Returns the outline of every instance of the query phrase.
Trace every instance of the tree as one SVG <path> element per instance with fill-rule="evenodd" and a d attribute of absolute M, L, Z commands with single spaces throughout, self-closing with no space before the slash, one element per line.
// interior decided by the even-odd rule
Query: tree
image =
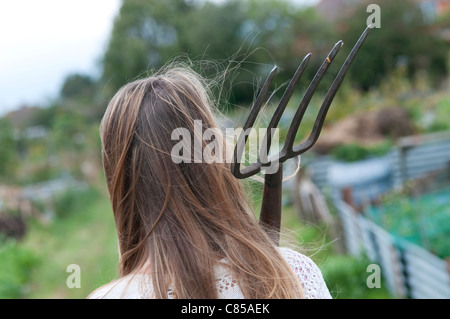
<path fill-rule="evenodd" d="M 95 80 L 91 76 L 82 74 L 75 73 L 73 74 L 69 74 L 66 78 L 61 88 L 60 96 L 64 99 L 73 98 L 86 98 L 91 99 L 95 92 Z"/>
<path fill-rule="evenodd" d="M 380 5 L 381 11 L 381 28 L 371 30 L 371 33 L 362 47 L 348 72 L 354 83 L 365 89 L 377 84 L 389 74 L 400 64 L 406 65 L 410 78 L 419 70 L 426 70 L 436 76 L 441 76 L 445 71 L 445 64 L 448 45 L 433 33 L 431 26 L 424 17 L 421 10 L 413 0 L 400 0 L 396 1 L 382 1 Z M 367 2 L 355 9 L 354 15 L 342 22 L 345 31 L 341 34 L 344 42 L 350 44 L 343 47 L 343 51 L 348 53 L 366 26 L 367 9 Z"/>
<path fill-rule="evenodd" d="M 123 0 L 119 15 L 114 22 L 113 29 L 106 52 L 103 58 L 103 72 L 102 79 L 114 93 L 127 82 L 146 75 L 149 69 L 161 67 L 164 63 L 165 59 L 178 51 L 178 19 L 182 18 L 193 6 L 186 1 L 180 0 L 161 1 L 157 0 Z"/>
<path fill-rule="evenodd" d="M 160 1 L 124 0 L 119 15 L 115 20 L 112 34 L 103 61 L 103 73 L 102 80 L 111 91 L 106 94 L 111 95 L 127 82 L 148 75 L 148 71 L 158 69 L 172 59 L 180 55 L 186 56 L 200 68 L 202 75 L 217 77 L 228 92 L 232 103 L 249 103 L 255 98 L 255 81 L 265 78 L 273 65 L 279 65 L 283 71 L 277 76 L 275 85 L 286 82 L 293 74 L 304 56 L 312 48 L 318 45 L 320 53 L 326 42 L 328 51 L 331 47 L 325 38 L 330 34 L 325 23 L 319 19 L 313 10 L 299 9 L 286 0 L 229 0 L 218 3 L 181 0 Z M 315 56 L 311 64 L 317 65 Z M 201 63 L 212 60 L 217 63 Z M 320 60 L 325 57 L 321 53 Z"/>
<path fill-rule="evenodd" d="M 291 1 L 275 0 L 247 0 L 246 7 L 245 33 L 257 35 L 252 43 L 254 48 L 260 48 L 259 52 L 252 58 L 266 68 L 258 72 L 267 75 L 272 65 L 276 65 L 281 69 L 275 81 L 277 85 L 288 82 L 307 53 L 313 53 L 309 64 L 302 79 L 311 80 L 320 65 L 337 40 L 336 36 L 327 22 L 318 15 L 313 7 L 297 8 Z"/>

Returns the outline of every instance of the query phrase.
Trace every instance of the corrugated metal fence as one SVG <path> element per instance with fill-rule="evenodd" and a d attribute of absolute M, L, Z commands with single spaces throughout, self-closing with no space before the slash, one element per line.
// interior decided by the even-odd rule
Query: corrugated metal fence
<path fill-rule="evenodd" d="M 405 137 L 398 140 L 396 145 L 386 157 L 390 159 L 392 171 L 392 182 L 393 186 L 401 185 L 407 180 L 416 178 L 431 171 L 446 169 L 450 162 L 450 132 L 440 132 L 438 133 L 415 136 Z M 330 156 L 320 156 L 318 157 L 306 157 L 304 162 L 310 172 L 313 182 L 321 189 L 329 184 L 329 174 L 330 168 L 335 162 Z"/>
<path fill-rule="evenodd" d="M 348 252 L 355 255 L 365 252 L 369 258 L 379 265 L 388 289 L 394 296 L 402 298 L 445 298 L 450 299 L 450 258 L 442 259 L 423 248 L 392 235 L 345 203 L 342 199 L 342 189 L 334 189 L 334 204 L 337 209 L 342 225 L 344 239 Z M 401 186 L 405 181 L 419 177 L 430 172 L 447 168 L 450 175 L 450 131 L 433 134 L 407 137 L 399 140 L 397 144 L 387 156 L 391 164 L 390 182 L 392 187 Z M 323 190 L 326 186 L 330 185 L 330 171 L 335 163 L 331 157 L 309 158 L 305 161 L 314 183 Z M 367 185 L 358 187 L 371 188 L 370 181 Z"/>
<path fill-rule="evenodd" d="M 438 299 L 442 298 L 450 299 L 450 260 L 443 260 L 429 252 L 425 249 L 392 235 L 356 211 L 337 197 L 334 202 L 339 214 L 342 223 L 343 235 L 348 252 L 354 255 L 359 255 L 364 252 L 373 262 L 378 264 L 388 289 L 393 296 L 403 298 L 426 299 Z"/>
<path fill-rule="evenodd" d="M 393 164 L 393 178 L 394 186 L 402 185 L 405 181 L 419 177 L 433 170 L 442 170 L 448 167 L 450 160 L 450 132 L 442 132 L 432 134 L 416 136 L 406 137 L 398 140 L 397 146 L 393 151 L 391 155 Z"/>

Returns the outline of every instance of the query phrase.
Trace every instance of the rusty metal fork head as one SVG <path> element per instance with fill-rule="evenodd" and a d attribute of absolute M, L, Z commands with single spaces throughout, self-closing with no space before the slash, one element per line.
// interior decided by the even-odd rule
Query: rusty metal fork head
<path fill-rule="evenodd" d="M 264 168 L 275 164 L 279 166 L 278 170 L 274 173 L 266 175 L 267 196 L 265 188 L 260 218 L 261 222 L 279 229 L 279 220 L 274 221 L 273 215 L 280 215 L 282 171 L 281 164 L 288 159 L 299 155 L 310 149 L 318 139 L 328 110 L 353 60 L 368 34 L 370 27 L 367 27 L 349 54 L 326 94 L 313 126 L 311 133 L 306 140 L 298 145 L 294 145 L 294 140 L 306 110 L 321 80 L 343 44 L 342 40 L 337 42 L 324 60 L 308 87 L 291 122 L 283 147 L 278 153 L 272 156 L 268 156 L 271 143 L 273 129 L 276 129 L 283 113 L 294 92 L 295 88 L 306 68 L 311 56 L 310 52 L 305 56 L 288 85 L 270 121 L 258 155 L 257 161 L 241 168 L 241 160 L 249 135 L 249 131 L 253 126 L 262 106 L 266 103 L 269 90 L 278 68 L 274 67 L 263 85 L 246 121 L 236 144 L 231 165 L 231 171 L 236 178 L 243 179 L 261 172 Z M 273 213 L 274 209 L 278 211 Z"/>

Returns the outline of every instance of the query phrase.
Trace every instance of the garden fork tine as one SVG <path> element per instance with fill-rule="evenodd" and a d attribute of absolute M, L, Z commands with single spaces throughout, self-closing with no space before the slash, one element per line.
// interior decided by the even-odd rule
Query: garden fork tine
<path fill-rule="evenodd" d="M 243 128 L 243 134 L 240 135 L 237 145 L 242 145 L 242 147 L 235 147 L 234 159 L 231 166 L 234 176 L 241 179 L 251 176 L 257 173 L 261 167 L 260 157 L 257 162 L 243 168 L 241 172 L 237 159 L 241 158 L 249 134 L 244 133 L 253 126 L 261 107 L 263 104 L 267 95 L 268 89 L 273 80 L 278 68 L 275 66 L 270 73 L 251 111 Z M 295 86 L 306 68 L 307 64 L 309 61 L 311 54 L 308 54 L 303 60 L 290 82 L 269 124 L 267 131 L 270 132 L 270 129 L 277 126 L 287 104 L 294 91 Z M 271 135 L 266 133 L 262 145 L 266 145 L 267 152 L 270 147 Z M 263 150 L 259 153 L 262 154 Z"/>
<path fill-rule="evenodd" d="M 281 219 L 282 177 L 283 179 L 282 163 L 288 159 L 299 155 L 310 149 L 318 139 L 328 110 L 351 64 L 369 32 L 369 25 L 362 34 L 353 48 L 330 87 L 319 111 L 310 134 L 306 140 L 298 145 L 293 146 L 296 134 L 305 112 L 322 78 L 342 46 L 342 41 L 337 42 L 324 61 L 308 87 L 300 103 L 289 128 L 284 145 L 279 153 L 269 158 L 267 154 L 270 148 L 272 136 L 272 129 L 276 128 L 288 102 L 292 96 L 295 87 L 308 64 L 311 54 L 306 55 L 290 82 L 277 107 L 267 129 L 257 161 L 241 169 L 240 161 L 251 129 L 263 104 L 265 103 L 269 88 L 276 74 L 277 67 L 273 68 L 264 84 L 246 121 L 235 148 L 231 165 L 231 171 L 236 178 L 243 179 L 256 174 L 266 167 L 276 164 L 277 172 L 266 173 L 260 216 L 260 224 L 265 227 L 276 244 L 278 244 Z"/>

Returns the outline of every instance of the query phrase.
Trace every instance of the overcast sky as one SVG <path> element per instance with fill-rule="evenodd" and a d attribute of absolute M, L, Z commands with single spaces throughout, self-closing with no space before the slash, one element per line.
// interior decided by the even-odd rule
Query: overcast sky
<path fill-rule="evenodd" d="M 121 0 L 13 0 L 9 1 L 3 0 L 0 3 L 0 116 L 23 105 L 43 104 L 56 97 L 65 78 L 68 74 L 77 72 L 90 74 L 94 75 L 99 72 L 99 59 L 104 51 L 112 28 L 113 20 L 120 7 Z M 309 4 L 319 0 L 294 0 L 292 1 Z"/>
<path fill-rule="evenodd" d="M 44 103 L 57 95 L 66 75 L 75 72 L 82 72 L 91 74 L 98 70 L 98 60 L 104 50 L 113 23 L 113 19 L 120 7 L 120 0 L 14 0 L 14 1 L 0 1 L 0 116 L 10 110 L 23 104 Z"/>

